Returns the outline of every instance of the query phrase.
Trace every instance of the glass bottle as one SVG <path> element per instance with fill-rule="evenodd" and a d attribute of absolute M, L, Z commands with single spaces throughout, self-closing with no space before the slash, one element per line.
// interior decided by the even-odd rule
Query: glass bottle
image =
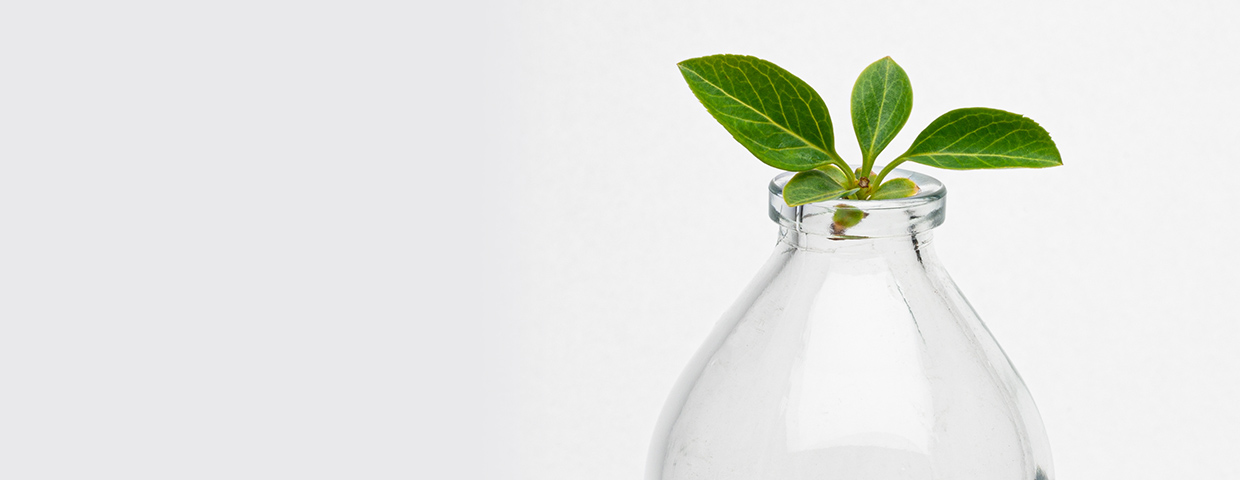
<path fill-rule="evenodd" d="M 915 172 L 895 170 L 890 178 L 908 177 L 922 188 L 914 197 L 892 200 L 866 201 L 837 200 L 788 208 L 780 194 L 791 173 L 778 176 L 770 184 L 770 217 L 780 225 L 776 251 L 732 308 L 722 317 L 671 393 L 657 427 L 648 458 L 647 480 L 1045 480 L 1054 478 L 1049 445 L 1034 401 L 1006 356 L 934 255 L 931 230 L 944 222 L 946 190 L 938 180 Z"/>

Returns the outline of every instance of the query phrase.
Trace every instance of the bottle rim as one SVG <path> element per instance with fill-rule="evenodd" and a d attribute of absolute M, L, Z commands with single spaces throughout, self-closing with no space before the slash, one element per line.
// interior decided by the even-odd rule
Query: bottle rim
<path fill-rule="evenodd" d="M 769 185 L 769 217 L 784 228 L 805 234 L 825 236 L 837 240 L 909 236 L 925 232 L 942 224 L 945 218 L 946 189 L 942 182 L 928 175 L 895 168 L 886 178 L 906 178 L 913 181 L 921 189 L 914 195 L 906 198 L 878 200 L 851 200 L 837 199 L 791 207 L 786 204 L 782 195 L 784 186 L 795 173 L 782 173 L 773 178 Z"/>
<path fill-rule="evenodd" d="M 842 204 L 852 206 L 863 210 L 882 209 L 899 209 L 922 205 L 943 199 L 946 195 L 946 187 L 936 178 L 917 172 L 900 169 L 893 169 L 885 179 L 904 178 L 911 180 L 921 189 L 913 196 L 897 199 L 871 200 L 854 200 L 838 199 L 812 203 L 802 206 L 809 206 L 829 204 L 833 206 Z M 782 202 L 783 187 L 797 172 L 784 172 L 775 176 L 770 182 L 768 187 L 772 196 L 778 196 Z"/>

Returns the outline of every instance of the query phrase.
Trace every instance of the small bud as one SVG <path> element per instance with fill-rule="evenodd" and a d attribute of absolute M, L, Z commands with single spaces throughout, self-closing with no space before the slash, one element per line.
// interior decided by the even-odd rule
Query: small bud
<path fill-rule="evenodd" d="M 845 230 L 854 226 L 861 222 L 868 214 L 855 207 L 850 206 L 846 204 L 839 204 L 833 216 L 832 232 L 837 235 L 842 235 Z"/>

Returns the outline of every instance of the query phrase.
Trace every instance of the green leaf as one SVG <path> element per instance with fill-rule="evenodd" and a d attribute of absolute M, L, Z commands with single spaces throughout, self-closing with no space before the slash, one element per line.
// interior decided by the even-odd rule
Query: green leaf
<path fill-rule="evenodd" d="M 868 199 L 872 200 L 895 199 L 908 197 L 914 195 L 919 191 L 919 187 L 912 181 L 906 178 L 895 178 L 884 183 L 875 190 Z"/>
<path fill-rule="evenodd" d="M 1049 134 L 1033 120 L 1014 113 L 988 108 L 966 108 L 951 111 L 939 117 L 926 128 L 900 158 L 935 167 L 953 169 L 1009 168 L 1017 167 L 1039 168 L 1062 165 L 1060 155 Z"/>
<path fill-rule="evenodd" d="M 713 116 L 743 145 L 760 160 L 776 168 L 793 171 L 809 170 L 840 158 L 834 149 L 833 129 L 825 102 L 809 85 L 785 70 L 771 63 L 754 57 L 734 55 L 716 55 L 685 60 L 677 65 L 695 95 Z"/>
<path fill-rule="evenodd" d="M 872 166 L 874 160 L 896 135 L 908 120 L 912 107 L 913 100 L 911 83 L 905 71 L 888 56 L 869 65 L 858 78 L 853 88 L 851 102 L 851 110 L 853 126 L 862 151 L 863 161 L 866 166 Z"/>
<path fill-rule="evenodd" d="M 833 164 L 823 166 L 817 168 L 824 172 L 839 184 L 842 185 L 846 185 L 849 183 L 848 178 L 844 172 L 840 168 Z"/>
<path fill-rule="evenodd" d="M 846 229 L 855 226 L 861 222 L 868 214 L 855 207 L 848 205 L 839 205 L 833 216 L 833 222 L 832 229 L 835 234 L 843 234 Z"/>
<path fill-rule="evenodd" d="M 783 190 L 783 196 L 786 203 L 790 206 L 795 206 L 827 200 L 836 199 L 854 193 L 859 189 L 848 189 L 837 182 L 828 174 L 820 170 L 810 170 L 798 173 L 788 181 Z"/>

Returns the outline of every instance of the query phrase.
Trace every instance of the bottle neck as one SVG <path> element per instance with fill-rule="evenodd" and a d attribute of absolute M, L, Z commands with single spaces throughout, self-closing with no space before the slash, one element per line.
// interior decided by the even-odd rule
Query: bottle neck
<path fill-rule="evenodd" d="M 876 256 L 898 258 L 907 258 L 920 262 L 932 256 L 932 232 L 926 231 L 905 235 L 876 237 L 842 238 L 810 233 L 787 227 L 781 227 L 778 242 L 780 246 L 810 253 L 822 253 L 836 255 L 845 255 L 853 257 Z"/>

